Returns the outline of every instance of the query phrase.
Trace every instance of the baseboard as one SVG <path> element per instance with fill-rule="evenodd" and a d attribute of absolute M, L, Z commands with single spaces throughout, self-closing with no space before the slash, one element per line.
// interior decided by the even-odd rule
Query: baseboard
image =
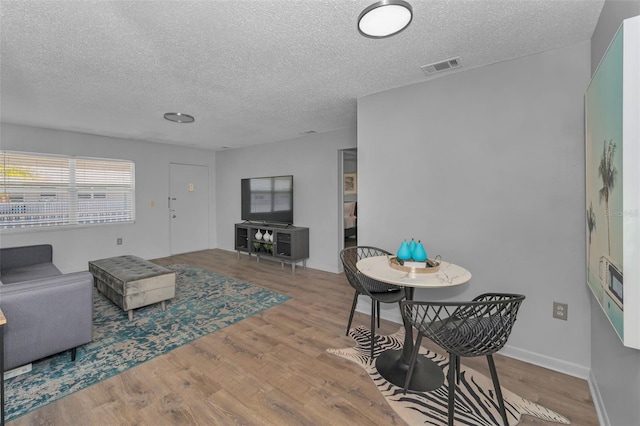
<path fill-rule="evenodd" d="M 598 416 L 599 424 L 603 426 L 611 426 L 604 402 L 598 388 L 597 383 L 591 369 L 574 363 L 568 362 L 551 357 L 507 345 L 499 353 L 499 354 L 538 366 L 586 380 L 588 383 L 592 399 Z M 388 320 L 397 323 L 401 327 L 401 316 L 394 313 L 389 313 L 383 317 Z M 368 310 L 360 312 L 368 313 Z"/>
<path fill-rule="evenodd" d="M 589 380 L 590 372 L 589 368 L 573 363 L 561 360 L 529 351 L 507 345 L 503 349 L 499 351 L 499 354 L 503 355 L 526 362 L 555 371 L 572 376 L 586 380 Z"/>
<path fill-rule="evenodd" d="M 590 369 L 580 365 L 550 357 L 526 350 L 507 345 L 503 349 L 499 351 L 499 354 L 523 361 L 531 364 L 576 377 L 589 381 L 590 373 Z M 396 308 L 396 312 L 383 312 L 382 315 L 383 318 L 396 323 L 400 326 L 402 325 L 402 319 Z M 369 304 L 364 310 L 358 309 L 359 312 L 368 313 L 370 309 Z"/>
<path fill-rule="evenodd" d="M 25 365 L 24 365 L 5 372 L 4 373 L 4 380 L 6 380 L 28 372 L 32 371 L 32 364 L 30 363 Z"/>
<path fill-rule="evenodd" d="M 595 377 L 591 371 L 588 382 L 593 402 L 598 416 L 599 424 L 602 426 L 610 426 L 611 424 L 607 415 L 606 408 L 598 387 Z"/>

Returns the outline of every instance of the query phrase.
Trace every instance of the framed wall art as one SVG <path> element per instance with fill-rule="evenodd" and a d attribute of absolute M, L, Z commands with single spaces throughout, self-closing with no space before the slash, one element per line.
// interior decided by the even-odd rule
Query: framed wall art
<path fill-rule="evenodd" d="M 586 205 L 586 234 L 587 282 L 589 287 L 625 346 L 640 349 L 640 16 L 624 20 L 604 55 L 585 93 Z"/>
<path fill-rule="evenodd" d="M 357 173 L 344 173 L 344 195 L 352 195 L 357 194 Z"/>

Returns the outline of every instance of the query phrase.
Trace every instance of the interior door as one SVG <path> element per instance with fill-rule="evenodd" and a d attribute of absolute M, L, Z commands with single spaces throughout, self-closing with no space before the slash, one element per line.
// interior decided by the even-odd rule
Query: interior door
<path fill-rule="evenodd" d="M 170 190 L 169 203 L 170 225 L 170 250 L 172 255 L 208 249 L 209 243 L 209 171 L 207 166 L 200 166 L 170 163 Z"/>

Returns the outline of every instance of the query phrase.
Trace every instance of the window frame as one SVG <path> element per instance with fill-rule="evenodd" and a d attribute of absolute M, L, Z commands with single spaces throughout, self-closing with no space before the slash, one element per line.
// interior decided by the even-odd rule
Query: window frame
<path fill-rule="evenodd" d="M 136 215 L 135 162 L 131 160 L 16 151 L 10 150 L 0 150 L 0 233 L 27 232 L 46 230 L 54 231 L 63 229 L 135 223 Z M 27 172 L 41 173 L 30 186 L 26 184 L 27 180 L 22 177 L 12 181 L 6 170 L 32 167 Z M 51 211 L 45 203 L 57 203 L 61 209 Z M 54 172 L 60 175 L 52 177 L 48 174 Z M 31 211 L 31 216 L 24 214 L 27 209 Z M 7 163 L 14 156 L 15 163 Z M 16 213 L 22 219 L 15 219 Z M 47 166 L 48 162 L 55 166 Z"/>

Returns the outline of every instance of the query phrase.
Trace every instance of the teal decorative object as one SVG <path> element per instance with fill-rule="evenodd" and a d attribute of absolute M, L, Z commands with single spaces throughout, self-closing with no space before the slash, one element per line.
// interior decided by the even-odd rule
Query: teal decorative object
<path fill-rule="evenodd" d="M 412 255 L 410 250 L 409 245 L 406 241 L 404 239 L 400 247 L 397 252 L 397 258 L 401 260 L 407 260 L 411 259 Z"/>
<path fill-rule="evenodd" d="M 414 238 L 413 237 L 409 243 L 409 249 L 412 254 L 415 249 L 416 245 L 416 242 Z"/>
<path fill-rule="evenodd" d="M 427 254 L 422 243 L 419 240 L 414 250 L 412 253 L 412 257 L 414 261 L 420 262 L 424 262 L 427 258 Z"/>

